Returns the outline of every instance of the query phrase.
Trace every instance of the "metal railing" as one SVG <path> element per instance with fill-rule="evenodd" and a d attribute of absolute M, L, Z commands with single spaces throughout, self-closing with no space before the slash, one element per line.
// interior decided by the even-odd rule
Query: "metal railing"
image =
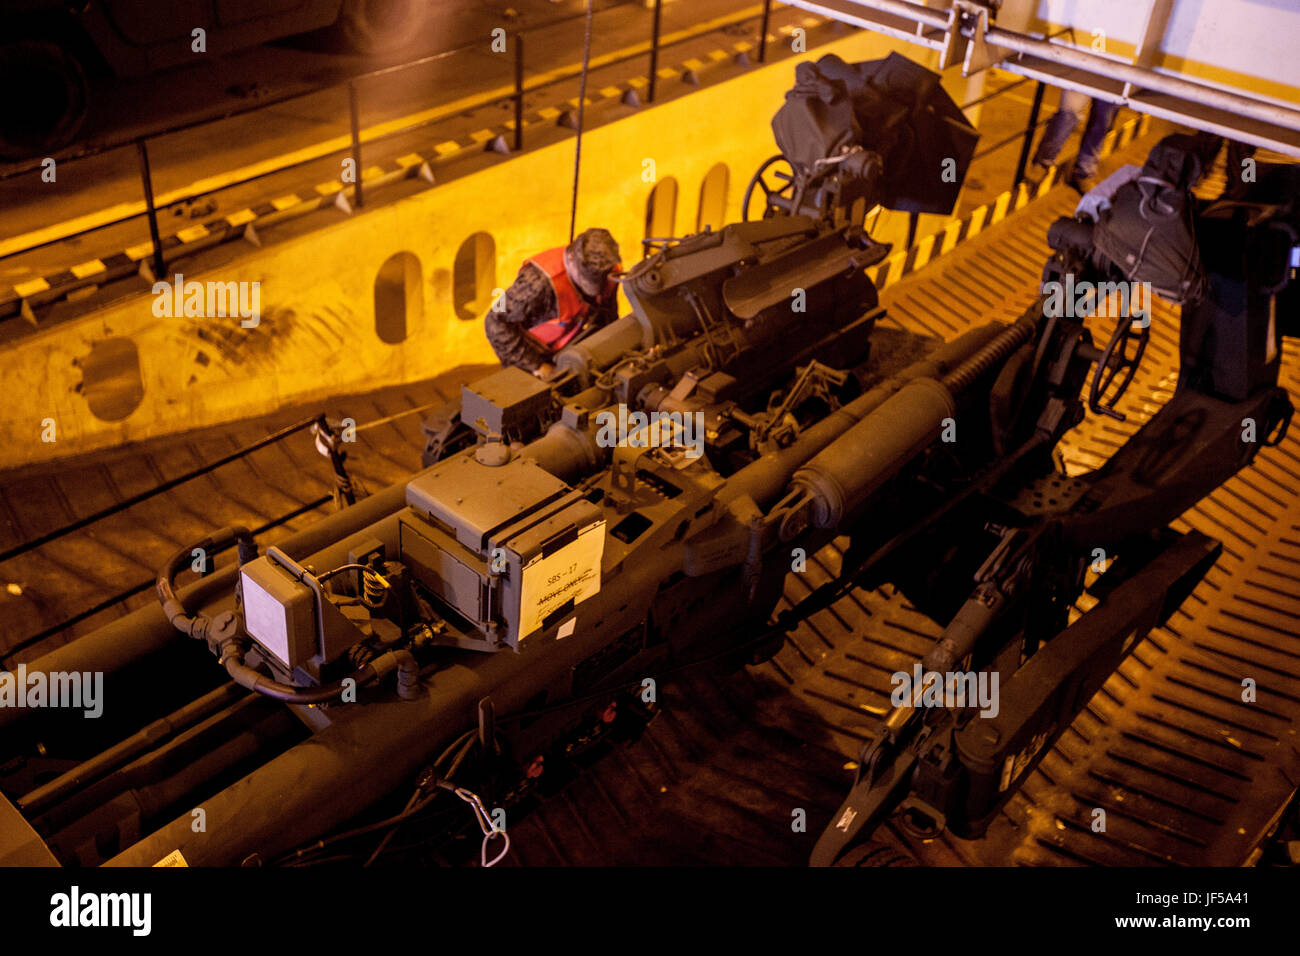
<path fill-rule="evenodd" d="M 23 639 L 0 653 L 0 667 L 11 669 L 13 656 L 111 608 L 120 603 L 156 587 L 156 578 L 151 578 L 116 593 L 92 606 L 76 613 L 72 616 Z M 256 536 L 318 509 L 330 501 L 333 496 L 325 495 L 252 529 L 251 533 Z"/>
<path fill-rule="evenodd" d="M 158 225 L 158 211 L 151 168 L 149 145 L 160 138 L 189 131 L 315 95 L 346 88 L 348 98 L 349 146 L 279 165 L 271 169 L 171 198 L 167 206 L 187 203 L 276 174 L 304 166 L 346 151 L 355 164 L 351 203 L 358 208 L 364 205 L 362 146 L 372 147 L 387 140 L 447 121 L 447 116 L 432 117 L 363 139 L 358 87 L 361 83 L 427 66 L 478 48 L 474 45 L 456 48 L 395 65 L 361 73 L 346 80 L 264 100 L 219 116 L 177 123 L 145 135 L 53 153 L 56 160 L 79 160 L 133 146 L 137 152 L 140 183 L 152 248 L 150 259 L 156 277 L 166 275 L 166 258 Z M 513 46 L 513 149 L 517 152 L 524 148 L 523 131 L 524 96 L 539 89 L 579 78 L 580 70 L 551 77 L 534 88 L 526 87 L 523 34 L 516 31 L 511 38 Z M 665 46 L 661 39 L 662 0 L 655 0 L 649 49 L 648 102 L 654 103 L 660 50 Z M 29 252 L 135 219 L 140 213 L 128 213 L 63 236 L 36 243 L 20 252 Z M 41 170 L 46 157 L 36 158 L 0 169 L 0 182 Z M 772 0 L 763 0 L 759 61 L 764 63 Z M 753 19 L 752 12 L 728 22 L 712 24 L 706 33 L 738 25 Z M 627 62 L 645 55 L 645 49 L 602 63 L 602 68 Z M 575 21 L 580 17 L 567 17 L 547 22 L 548 27 Z M 698 34 L 677 39 L 666 45 L 673 46 L 694 39 Z"/>
<path fill-rule="evenodd" d="M 448 116 L 432 117 L 364 137 L 359 84 L 437 63 L 478 47 L 465 46 L 363 73 L 338 82 L 278 97 L 217 117 L 182 122 L 143 136 L 54 155 L 64 159 L 82 159 L 134 145 L 151 245 L 149 258 L 155 278 L 167 275 L 167 261 L 159 221 L 149 145 L 160 138 L 208 126 L 267 108 L 342 89 L 347 90 L 349 130 L 347 145 L 277 165 L 273 168 L 167 199 L 166 207 L 187 203 L 320 161 L 346 151 L 352 160 L 354 177 L 350 184 L 352 205 L 358 209 L 365 205 L 363 149 L 447 121 Z M 656 100 L 659 57 L 662 49 L 692 40 L 703 34 L 740 25 L 756 19 L 754 10 L 722 23 L 712 23 L 706 31 L 681 37 L 665 45 L 662 41 L 662 0 L 654 0 L 649 46 L 601 63 L 602 68 L 627 62 L 649 54 L 649 68 L 646 76 L 647 104 Z M 580 70 L 552 76 L 530 89 L 525 82 L 524 34 L 516 32 L 510 36 L 513 47 L 512 67 L 513 149 L 516 153 L 524 149 L 524 98 L 534 91 L 579 78 Z M 1023 140 L 1012 186 L 1013 190 L 1023 179 L 1033 135 L 1043 124 L 1039 116 L 1046 83 L 1024 78 L 960 106 L 964 110 L 988 101 L 1030 82 L 1038 82 L 1026 129 L 976 153 L 975 160 L 1018 140 Z M 131 212 L 67 235 L 32 245 L 24 253 L 136 219 L 141 213 Z M 767 62 L 773 0 L 763 0 L 759 22 L 757 59 L 760 64 Z M 41 169 L 42 160 L 35 160 L 0 170 L 0 181 Z M 547 27 L 577 21 L 578 16 L 549 21 Z M 1048 36 L 1049 40 L 1071 31 L 1067 28 Z"/>

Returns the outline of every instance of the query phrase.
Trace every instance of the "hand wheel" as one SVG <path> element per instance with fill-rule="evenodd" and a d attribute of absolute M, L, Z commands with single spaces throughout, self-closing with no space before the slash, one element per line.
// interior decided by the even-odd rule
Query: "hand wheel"
<path fill-rule="evenodd" d="M 760 190 L 763 198 L 764 207 L 761 219 L 768 219 L 780 212 L 789 212 L 788 207 L 793 196 L 794 170 L 784 156 L 778 154 L 765 161 L 752 178 L 745 192 L 742 208 L 743 221 L 751 221 L 750 209 L 751 201 L 756 189 Z M 781 186 L 774 186 L 764 178 L 770 169 L 772 178 L 783 182 Z M 784 163 L 789 172 L 776 168 L 778 163 Z"/>

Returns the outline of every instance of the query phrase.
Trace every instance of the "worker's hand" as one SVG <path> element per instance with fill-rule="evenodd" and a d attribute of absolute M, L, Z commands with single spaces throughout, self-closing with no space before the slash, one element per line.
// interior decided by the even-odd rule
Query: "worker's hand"
<path fill-rule="evenodd" d="M 555 366 L 549 363 L 543 363 L 533 370 L 533 374 L 537 377 L 543 380 L 549 380 L 555 376 L 556 372 Z"/>

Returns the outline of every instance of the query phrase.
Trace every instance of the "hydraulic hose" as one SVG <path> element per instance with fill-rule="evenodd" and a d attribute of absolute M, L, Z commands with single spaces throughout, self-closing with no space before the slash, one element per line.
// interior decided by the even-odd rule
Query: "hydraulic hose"
<path fill-rule="evenodd" d="M 179 549 L 169 560 L 159 572 L 156 583 L 157 592 L 165 615 L 175 628 L 188 636 L 207 640 L 214 627 L 214 620 L 204 615 L 189 616 L 175 593 L 175 578 L 184 565 L 193 563 L 194 551 L 202 551 L 204 558 L 238 542 L 238 562 L 240 566 L 257 556 L 257 547 L 250 531 L 244 526 L 231 526 L 222 529 L 199 542 Z"/>
<path fill-rule="evenodd" d="M 244 662 L 245 642 L 240 636 L 239 618 L 234 612 L 226 611 L 211 617 L 200 614 L 191 616 L 175 593 L 175 578 L 183 566 L 192 561 L 195 550 L 201 550 L 205 556 L 238 543 L 238 566 L 257 557 L 257 546 L 251 534 L 244 526 L 231 526 L 218 531 L 194 545 L 183 547 L 174 554 L 159 573 L 156 585 L 163 612 L 174 627 L 187 636 L 206 640 L 219 648 L 219 660 L 234 681 L 247 689 L 286 703 L 301 704 L 317 704 L 337 699 L 347 690 L 379 679 L 395 669 L 398 673 L 397 688 L 401 699 L 412 699 L 419 694 L 419 668 L 414 656 L 408 650 L 393 650 L 379 656 L 345 678 L 319 687 L 303 688 L 279 682 L 265 676 Z"/>
<path fill-rule="evenodd" d="M 346 677 L 332 683 L 313 688 L 302 688 L 278 682 L 266 677 L 244 663 L 244 649 L 240 640 L 231 638 L 222 643 L 221 662 L 233 680 L 250 690 L 286 703 L 299 704 L 317 704 L 336 700 L 347 690 L 380 679 L 395 668 L 398 673 L 397 683 L 399 696 L 403 699 L 411 699 L 418 694 L 419 681 L 418 666 L 413 655 L 408 650 L 396 650 L 385 653 Z"/>

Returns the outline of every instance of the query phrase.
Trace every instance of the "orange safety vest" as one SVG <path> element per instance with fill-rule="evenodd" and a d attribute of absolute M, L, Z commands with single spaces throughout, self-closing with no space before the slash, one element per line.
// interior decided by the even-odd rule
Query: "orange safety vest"
<path fill-rule="evenodd" d="M 556 299 L 557 316 L 532 326 L 527 332 L 537 344 L 551 354 L 558 352 L 575 339 L 584 328 L 595 309 L 583 296 L 569 277 L 564 262 L 565 247 L 561 246 L 540 253 L 526 261 L 540 269 L 548 278 Z M 606 297 L 617 286 L 611 279 L 605 290 Z"/>

